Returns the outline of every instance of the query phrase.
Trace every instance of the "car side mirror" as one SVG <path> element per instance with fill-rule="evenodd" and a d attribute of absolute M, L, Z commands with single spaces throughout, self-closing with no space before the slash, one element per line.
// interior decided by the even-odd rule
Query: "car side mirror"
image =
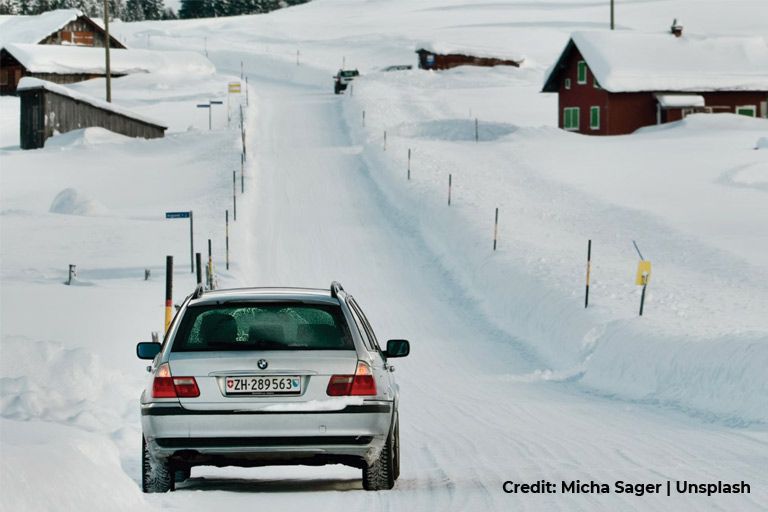
<path fill-rule="evenodd" d="M 392 358 L 405 357 L 409 355 L 410 351 L 410 345 L 408 340 L 400 339 L 393 339 L 387 341 L 387 346 L 385 356 L 388 358 Z"/>
<path fill-rule="evenodd" d="M 160 343 L 152 342 L 139 342 L 136 347 L 136 354 L 139 359 L 150 360 L 154 359 L 161 350 L 162 345 Z"/>

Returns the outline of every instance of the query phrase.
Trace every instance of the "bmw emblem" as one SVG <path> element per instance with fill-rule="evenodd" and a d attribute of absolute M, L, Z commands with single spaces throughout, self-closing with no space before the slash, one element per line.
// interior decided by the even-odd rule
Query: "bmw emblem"
<path fill-rule="evenodd" d="M 268 362 L 264 359 L 260 359 L 257 363 L 259 369 L 264 370 L 268 367 Z"/>

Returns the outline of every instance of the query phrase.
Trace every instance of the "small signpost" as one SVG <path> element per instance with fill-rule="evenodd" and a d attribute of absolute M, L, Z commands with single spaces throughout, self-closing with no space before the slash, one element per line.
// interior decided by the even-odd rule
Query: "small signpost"
<path fill-rule="evenodd" d="M 205 104 L 197 104 L 197 108 L 207 108 L 209 112 L 209 130 L 212 130 L 212 106 L 215 105 L 222 105 L 224 101 L 216 100 L 209 100 L 209 103 Z"/>
<path fill-rule="evenodd" d="M 231 116 L 230 95 L 235 94 L 241 94 L 241 82 L 228 82 L 227 106 L 227 113 L 228 125 L 229 127 Z M 242 61 L 241 63 L 241 75 L 242 73 Z M 241 120 L 241 126 L 242 124 L 242 118 Z"/>
<path fill-rule="evenodd" d="M 164 312 L 165 316 L 164 327 L 164 332 L 167 332 L 170 326 L 173 316 L 172 310 L 173 310 L 172 284 L 173 280 L 173 255 L 166 255 L 166 276 L 165 297 Z"/>
<path fill-rule="evenodd" d="M 165 219 L 172 219 L 189 218 L 190 224 L 190 259 L 191 273 L 194 273 L 194 250 L 193 227 L 193 211 L 192 210 L 186 211 L 165 212 Z"/>

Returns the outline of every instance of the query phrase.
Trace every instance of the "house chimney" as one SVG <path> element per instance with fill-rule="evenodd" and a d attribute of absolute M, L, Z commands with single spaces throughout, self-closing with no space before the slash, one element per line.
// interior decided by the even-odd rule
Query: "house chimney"
<path fill-rule="evenodd" d="M 676 37 L 681 37 L 682 35 L 683 30 L 683 26 L 678 24 L 676 18 L 675 18 L 671 27 L 670 28 L 670 33 L 671 33 Z"/>

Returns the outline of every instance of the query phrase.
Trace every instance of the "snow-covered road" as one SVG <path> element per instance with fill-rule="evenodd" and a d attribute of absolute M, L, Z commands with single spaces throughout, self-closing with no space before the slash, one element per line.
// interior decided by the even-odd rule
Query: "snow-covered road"
<path fill-rule="evenodd" d="M 767 500 L 766 439 L 762 434 L 705 423 L 676 412 L 586 395 L 576 390 L 567 378 L 550 380 L 526 345 L 494 329 L 439 264 L 411 226 L 411 219 L 395 212 L 375 185 L 357 147 L 353 146 L 341 113 L 341 98 L 328 95 L 326 74 L 306 68 L 282 70 L 291 80 L 275 80 L 275 62 L 249 69 L 252 88 L 258 92 L 256 129 L 249 138 L 257 169 L 248 206 L 251 264 L 246 281 L 267 285 L 323 285 L 337 278 L 362 303 L 381 338 L 407 337 L 413 343 L 412 355 L 396 365 L 402 391 L 401 420 L 404 470 L 395 490 L 374 495 L 360 491 L 358 470 L 339 468 L 194 469 L 193 478 L 173 494 L 149 498 L 167 508 L 205 510 L 226 502 L 228 510 L 246 510 L 268 493 L 271 509 L 366 510 L 759 510 Z M 715 497 L 615 494 L 614 482 L 654 483 L 668 480 L 750 482 L 753 494 Z M 609 483 L 612 494 L 505 494 L 501 487 L 506 480 L 531 484 L 539 479 Z M 259 69 L 270 69 L 270 76 L 259 77 Z"/>

